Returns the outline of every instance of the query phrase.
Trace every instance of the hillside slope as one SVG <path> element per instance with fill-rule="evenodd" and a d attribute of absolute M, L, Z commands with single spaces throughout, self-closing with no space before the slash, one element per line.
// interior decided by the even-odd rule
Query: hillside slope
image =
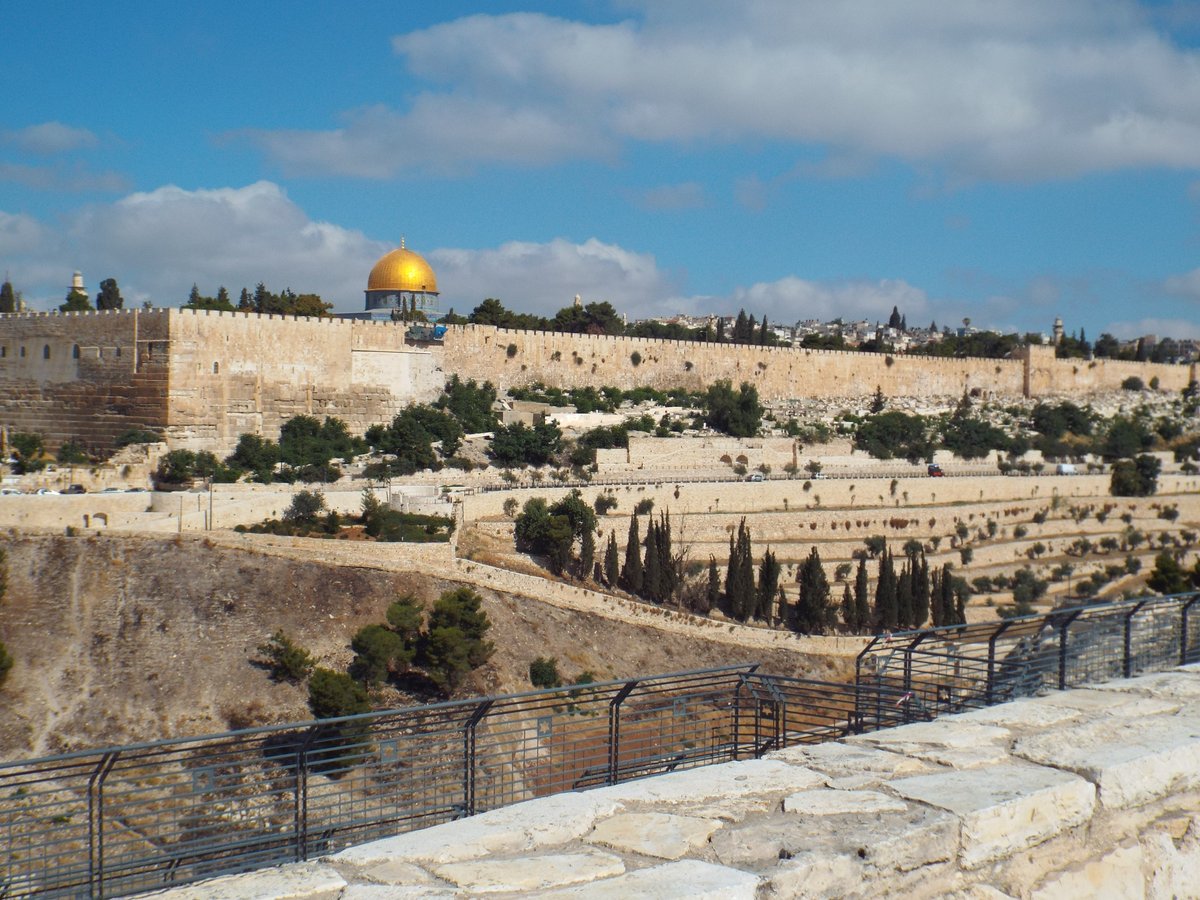
<path fill-rule="evenodd" d="M 359 627 L 383 620 L 385 608 L 399 595 L 411 591 L 428 605 L 456 583 L 430 576 L 290 560 L 217 546 L 196 537 L 80 536 L 11 533 L 2 541 L 8 555 L 8 595 L 0 609 L 0 636 L 17 662 L 0 694 L 0 758 L 16 758 L 115 743 L 203 733 L 308 717 L 303 688 L 273 684 L 252 662 L 257 647 L 280 627 L 331 667 L 350 662 L 349 639 Z M 667 633 L 483 589 L 497 651 L 492 661 L 469 680 L 460 695 L 528 690 L 528 663 L 537 656 L 557 656 L 561 673 L 569 680 L 586 669 L 603 679 L 747 662 L 762 662 L 768 671 L 835 678 L 839 663 L 781 651 L 754 653 L 688 636 Z M 393 706 L 440 697 L 388 691 L 379 702 Z"/>

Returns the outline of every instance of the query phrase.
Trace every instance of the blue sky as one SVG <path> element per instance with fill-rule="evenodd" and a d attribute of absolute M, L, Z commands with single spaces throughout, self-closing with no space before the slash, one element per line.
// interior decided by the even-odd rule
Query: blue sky
<path fill-rule="evenodd" d="M 745 0 L 586 0 L 552 3 L 116 3 L 11 4 L 4 14 L 4 77 L 0 89 L 0 266 L 35 309 L 59 304 L 75 268 L 94 294 L 99 279 L 116 276 L 129 304 L 180 305 L 194 282 L 207 294 L 256 284 L 320 293 L 340 310 L 358 309 L 372 261 L 404 237 L 436 267 L 444 307 L 466 312 L 488 295 L 523 310 L 550 313 L 573 299 L 608 300 L 631 318 L 679 312 L 748 312 L 782 322 L 835 316 L 885 318 L 895 304 L 915 323 L 971 321 L 999 329 L 1044 330 L 1061 314 L 1068 330 L 1200 337 L 1200 3 L 1045 0 Z"/>

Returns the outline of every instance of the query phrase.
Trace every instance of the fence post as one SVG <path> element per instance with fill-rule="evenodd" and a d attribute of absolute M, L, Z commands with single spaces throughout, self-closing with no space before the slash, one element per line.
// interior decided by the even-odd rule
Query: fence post
<path fill-rule="evenodd" d="M 1143 600 L 1136 603 L 1124 617 L 1123 640 L 1123 654 L 1122 669 L 1123 677 L 1127 679 L 1131 677 L 1132 669 L 1131 649 L 1132 637 L 1132 620 L 1139 610 L 1143 608 L 1148 601 Z"/>
<path fill-rule="evenodd" d="M 1058 690 L 1066 690 L 1067 641 L 1068 629 L 1083 610 L 1075 610 L 1063 619 L 1059 627 L 1059 659 Z"/>
<path fill-rule="evenodd" d="M 988 659 L 986 693 L 986 706 L 994 705 L 995 663 L 995 648 L 996 642 L 1011 625 L 1012 620 L 1004 620 L 988 639 Z"/>
<path fill-rule="evenodd" d="M 478 724 L 494 704 L 494 698 L 480 701 L 464 724 L 464 800 L 463 804 L 464 816 L 473 816 L 476 811 L 476 758 L 477 746 L 476 733 Z"/>
<path fill-rule="evenodd" d="M 1181 613 L 1181 632 L 1179 665 L 1185 665 L 1188 663 L 1188 637 L 1189 615 L 1191 607 L 1200 599 L 1200 593 L 1193 595 L 1183 606 Z"/>
<path fill-rule="evenodd" d="M 608 745 L 609 753 L 608 784 L 616 784 L 618 780 L 620 760 L 619 744 L 620 740 L 620 706 L 638 685 L 639 681 L 627 681 L 610 701 L 609 716 L 609 726 Z"/>
<path fill-rule="evenodd" d="M 102 898 L 104 894 L 104 853 L 103 792 L 104 782 L 114 765 L 121 751 L 117 750 L 103 755 L 90 777 L 88 786 L 89 832 L 89 896 Z"/>

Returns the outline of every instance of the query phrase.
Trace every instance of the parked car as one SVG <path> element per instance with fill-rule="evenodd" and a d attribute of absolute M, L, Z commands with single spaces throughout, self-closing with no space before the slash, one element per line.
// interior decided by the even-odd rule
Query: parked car
<path fill-rule="evenodd" d="M 764 481 L 764 475 L 760 473 L 752 473 L 746 477 L 746 480 L 752 482 L 760 482 Z"/>
<path fill-rule="evenodd" d="M 51 488 L 40 488 L 35 491 L 35 495 L 59 495 L 60 492 Z"/>
<path fill-rule="evenodd" d="M 64 493 L 75 495 L 87 493 L 87 489 L 81 484 L 70 484 Z"/>
<path fill-rule="evenodd" d="M 1078 474 L 1076 466 L 1070 463 L 1059 463 L 1056 467 L 1056 474 L 1061 475 L 1074 475 Z"/>
<path fill-rule="evenodd" d="M 22 495 L 24 492 L 19 489 L 15 488 L 6 487 L 4 488 L 0 488 L 0 495 Z"/>
<path fill-rule="evenodd" d="M 927 472 L 930 477 L 944 477 L 944 473 L 939 464 L 933 463 L 927 465 Z"/>

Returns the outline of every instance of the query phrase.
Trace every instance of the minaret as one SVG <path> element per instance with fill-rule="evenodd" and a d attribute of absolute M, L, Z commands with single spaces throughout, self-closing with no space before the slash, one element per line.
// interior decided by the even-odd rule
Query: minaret
<path fill-rule="evenodd" d="M 1053 345 L 1058 346 L 1061 344 L 1064 336 L 1064 329 L 1061 317 L 1056 317 L 1053 324 Z"/>
<path fill-rule="evenodd" d="M 77 293 L 88 296 L 83 280 L 81 272 L 77 270 L 73 273 L 72 282 L 68 293 Z"/>

